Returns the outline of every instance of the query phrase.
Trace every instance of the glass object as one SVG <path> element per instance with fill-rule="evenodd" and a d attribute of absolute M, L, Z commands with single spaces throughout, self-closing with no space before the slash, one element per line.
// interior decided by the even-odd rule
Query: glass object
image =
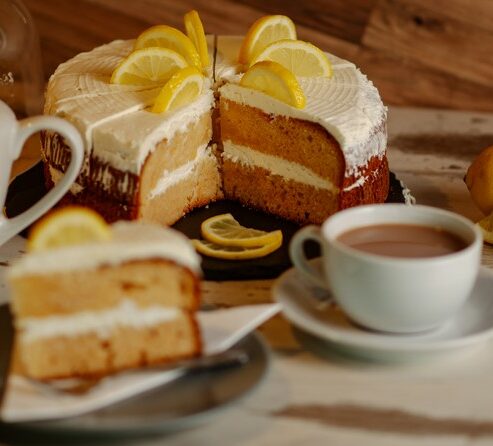
<path fill-rule="evenodd" d="M 21 0 L 0 0 L 0 99 L 10 106 L 18 118 L 39 114 L 42 112 L 44 81 L 43 71 L 41 61 L 39 38 L 28 10 Z"/>

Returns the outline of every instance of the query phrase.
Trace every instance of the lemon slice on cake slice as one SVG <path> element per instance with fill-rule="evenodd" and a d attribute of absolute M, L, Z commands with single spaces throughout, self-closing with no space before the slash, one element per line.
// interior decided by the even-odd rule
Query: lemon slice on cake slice
<path fill-rule="evenodd" d="M 189 65 L 194 66 L 200 69 L 202 68 L 200 56 L 191 40 L 184 33 L 173 27 L 165 25 L 156 25 L 142 32 L 137 39 L 135 45 L 135 49 L 137 50 L 150 47 L 161 47 L 170 49 L 177 52 L 185 58 Z"/>
<path fill-rule="evenodd" d="M 210 218 L 204 221 L 201 226 L 201 232 L 203 237 L 209 242 L 224 246 L 233 246 L 247 248 L 256 247 L 260 247 L 264 245 L 276 244 L 282 241 L 282 232 L 279 230 L 268 232 L 252 228 L 243 227 L 231 214 L 222 214 Z"/>
<path fill-rule="evenodd" d="M 242 43 L 238 57 L 239 63 L 248 65 L 252 59 L 266 47 L 270 44 L 277 41 L 285 39 L 291 39 L 295 40 L 297 38 L 295 25 L 289 17 L 282 15 L 272 15 L 262 17 L 253 24 L 248 31 Z"/>
<path fill-rule="evenodd" d="M 157 113 L 161 113 L 173 110 L 188 104 L 197 98 L 202 92 L 204 81 L 204 77 L 198 69 L 194 67 L 186 67 L 176 72 L 163 87 L 156 99 L 151 112 Z"/>
<path fill-rule="evenodd" d="M 264 60 L 276 62 L 289 70 L 296 76 L 315 77 L 319 76 L 328 77 L 332 77 L 332 67 L 330 62 L 325 53 L 315 46 L 307 42 L 296 40 L 287 40 L 285 39 L 272 43 L 265 48 L 253 58 L 251 65 Z"/>
<path fill-rule="evenodd" d="M 184 18 L 184 22 L 187 35 L 190 39 L 194 45 L 199 55 L 201 63 L 203 68 L 209 67 L 209 60 L 208 47 L 202 22 L 198 13 L 196 10 L 192 10 L 185 14 Z"/>
<path fill-rule="evenodd" d="M 240 80 L 240 85 L 244 87 L 254 89 L 260 91 L 281 101 L 296 108 L 303 109 L 306 104 L 306 99 L 302 89 L 299 84 L 295 76 L 287 69 L 275 62 L 269 61 L 261 61 L 250 67 Z"/>
<path fill-rule="evenodd" d="M 175 51 L 165 48 L 150 47 L 134 51 L 117 66 L 112 75 L 111 79 L 111 83 L 115 84 L 130 85 L 140 85 L 157 86 L 165 84 L 172 76 L 177 71 L 188 66 L 187 60 Z"/>
<path fill-rule="evenodd" d="M 214 243 L 204 240 L 198 240 L 196 239 L 191 241 L 197 251 L 202 254 L 211 257 L 232 260 L 243 260 L 263 257 L 269 255 L 280 247 L 282 243 L 282 239 L 259 247 L 247 248 L 249 247 L 231 246 L 226 246 Z"/>
<path fill-rule="evenodd" d="M 27 245 L 28 251 L 41 251 L 71 245 L 76 245 L 91 242 L 105 241 L 111 238 L 111 234 L 110 227 L 98 213 L 87 208 L 75 206 L 71 206 L 52 212 L 42 219 L 34 226 L 29 235 Z"/>

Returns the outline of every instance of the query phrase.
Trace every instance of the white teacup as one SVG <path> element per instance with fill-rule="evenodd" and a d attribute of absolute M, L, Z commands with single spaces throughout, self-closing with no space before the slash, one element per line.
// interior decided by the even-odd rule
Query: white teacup
<path fill-rule="evenodd" d="M 0 207 L 4 208 L 11 170 L 13 163 L 20 155 L 24 143 L 31 135 L 41 130 L 52 130 L 62 135 L 71 150 L 71 160 L 68 168 L 62 179 L 40 200 L 30 208 L 21 214 L 11 219 L 6 218 L 2 212 L 0 216 L 0 245 L 27 227 L 52 207 L 67 191 L 75 180 L 81 168 L 84 154 L 82 139 L 78 131 L 69 123 L 59 118 L 43 116 L 29 118 L 17 121 L 15 114 L 4 102 L 0 101 L 0 152 L 2 158 L 0 162 Z"/>
<path fill-rule="evenodd" d="M 351 319 L 362 326 L 381 331 L 400 333 L 413 333 L 432 329 L 444 323 L 454 315 L 467 299 L 474 285 L 479 268 L 482 245 L 482 235 L 476 226 L 466 218 L 448 211 L 426 206 L 411 206 L 395 204 L 361 206 L 341 211 L 325 221 L 322 227 L 310 226 L 303 228 L 293 237 L 290 247 L 290 256 L 295 266 L 303 276 L 313 284 L 331 291 L 336 301 Z M 338 237 L 350 230 L 374 225 L 407 224 L 440 228 L 458 237 L 465 242 L 466 248 L 450 254 L 424 258 L 389 257 L 361 251 L 341 242 Z M 322 246 L 323 275 L 314 269 L 305 256 L 303 246 L 306 240 L 314 240 Z"/>

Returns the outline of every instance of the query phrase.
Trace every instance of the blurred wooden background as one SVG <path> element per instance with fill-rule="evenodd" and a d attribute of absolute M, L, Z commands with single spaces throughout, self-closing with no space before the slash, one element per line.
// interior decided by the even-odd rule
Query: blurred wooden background
<path fill-rule="evenodd" d="M 134 38 L 149 25 L 163 23 L 182 28 L 183 13 L 193 8 L 199 10 L 207 33 L 244 34 L 254 20 L 265 14 L 286 14 L 296 22 L 300 40 L 308 40 L 326 50 L 355 62 L 377 86 L 387 104 L 409 105 L 487 111 L 493 111 L 493 0 L 238 0 L 33 0 L 24 0 L 33 16 L 41 36 L 45 75 L 49 77 L 58 64 L 80 52 L 117 38 Z"/>

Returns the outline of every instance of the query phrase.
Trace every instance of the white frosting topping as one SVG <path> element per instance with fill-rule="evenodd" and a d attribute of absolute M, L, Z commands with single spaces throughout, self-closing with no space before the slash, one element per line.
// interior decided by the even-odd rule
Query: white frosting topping
<path fill-rule="evenodd" d="M 122 300 L 119 305 L 109 309 L 94 311 L 83 311 L 67 315 L 63 315 L 40 317 L 26 317 L 16 320 L 17 329 L 21 330 L 21 342 L 26 343 L 59 336 L 71 337 L 89 333 L 96 333 L 98 337 L 104 339 L 109 337 L 114 329 L 119 326 L 123 326 L 135 328 L 148 327 L 176 319 L 183 313 L 181 309 L 174 307 L 155 306 L 143 307 L 136 305 L 134 301 L 127 298 Z"/>
<path fill-rule="evenodd" d="M 337 193 L 338 189 L 329 179 L 321 177 L 308 168 L 297 163 L 288 161 L 284 159 L 257 151 L 245 146 L 239 145 L 229 141 L 223 141 L 224 150 L 222 156 L 236 163 L 239 163 L 249 167 L 260 167 L 268 170 L 271 174 L 281 176 L 285 179 L 294 181 L 315 187 L 319 189 L 325 189 Z"/>
<path fill-rule="evenodd" d="M 127 41 L 115 41 L 97 48 L 87 53 L 82 53 L 60 66 L 50 79 L 46 96 L 45 112 L 66 118 L 80 130 L 84 138 L 86 151 L 92 151 L 94 156 L 121 170 L 138 174 L 147 156 L 162 139 L 170 140 L 177 132 L 184 131 L 190 123 L 196 120 L 213 107 L 213 94 L 210 88 L 210 81 L 206 82 L 202 93 L 197 100 L 173 112 L 160 114 L 152 113 L 146 110 L 153 103 L 159 92 L 160 88 L 118 85 L 109 83 L 112 73 L 122 59 L 132 51 L 134 40 Z"/>
<path fill-rule="evenodd" d="M 121 221 L 111 225 L 112 237 L 108 241 L 69 246 L 44 251 L 32 252 L 24 256 L 10 268 L 8 274 L 12 277 L 18 277 L 29 274 L 36 275 L 48 274 L 62 271 L 94 269 L 106 265 L 118 265 L 125 262 L 155 258 L 168 259 L 186 267 L 198 273 L 200 272 L 200 258 L 187 238 L 179 232 L 173 229 L 139 222 L 125 222 Z"/>
<path fill-rule="evenodd" d="M 239 49 L 241 45 L 243 38 L 242 36 L 219 36 L 217 38 L 217 47 L 214 68 L 214 79 L 217 83 L 228 79 L 240 73 L 241 71 L 240 67 L 237 62 L 238 58 Z"/>
<path fill-rule="evenodd" d="M 151 199 L 163 193 L 168 189 L 176 184 L 193 176 L 202 160 L 208 157 L 213 157 L 212 152 L 208 148 L 208 144 L 205 144 L 198 148 L 196 156 L 194 159 L 188 162 L 171 172 L 167 170 L 164 171 L 162 176 L 158 181 L 155 187 L 150 191 L 148 199 Z"/>
<path fill-rule="evenodd" d="M 125 115 L 119 118 L 103 123 L 94 129 L 93 136 L 94 156 L 103 161 L 121 170 L 138 174 L 149 153 L 153 151 L 157 144 L 164 139 L 171 140 L 175 134 L 183 132 L 201 116 L 212 109 L 214 100 L 212 90 L 207 86 L 201 96 L 194 102 L 173 112 L 157 114 L 144 110 Z"/>
<path fill-rule="evenodd" d="M 242 39 L 231 37 L 218 40 L 218 61 L 215 68 L 228 82 L 219 89 L 221 96 L 236 102 L 260 109 L 266 113 L 291 117 L 318 123 L 326 129 L 339 142 L 346 161 L 346 175 L 358 174 L 360 167 L 365 165 L 372 156 L 384 156 L 386 148 L 386 109 L 382 103 L 378 91 L 354 64 L 327 53 L 332 63 L 334 73 L 332 78 L 315 77 L 311 78 L 297 78 L 306 97 L 306 107 L 302 109 L 295 108 L 259 91 L 238 86 L 241 75 L 235 75 L 239 69 L 234 55 L 237 54 Z M 216 83 L 219 78 L 216 73 Z"/>

